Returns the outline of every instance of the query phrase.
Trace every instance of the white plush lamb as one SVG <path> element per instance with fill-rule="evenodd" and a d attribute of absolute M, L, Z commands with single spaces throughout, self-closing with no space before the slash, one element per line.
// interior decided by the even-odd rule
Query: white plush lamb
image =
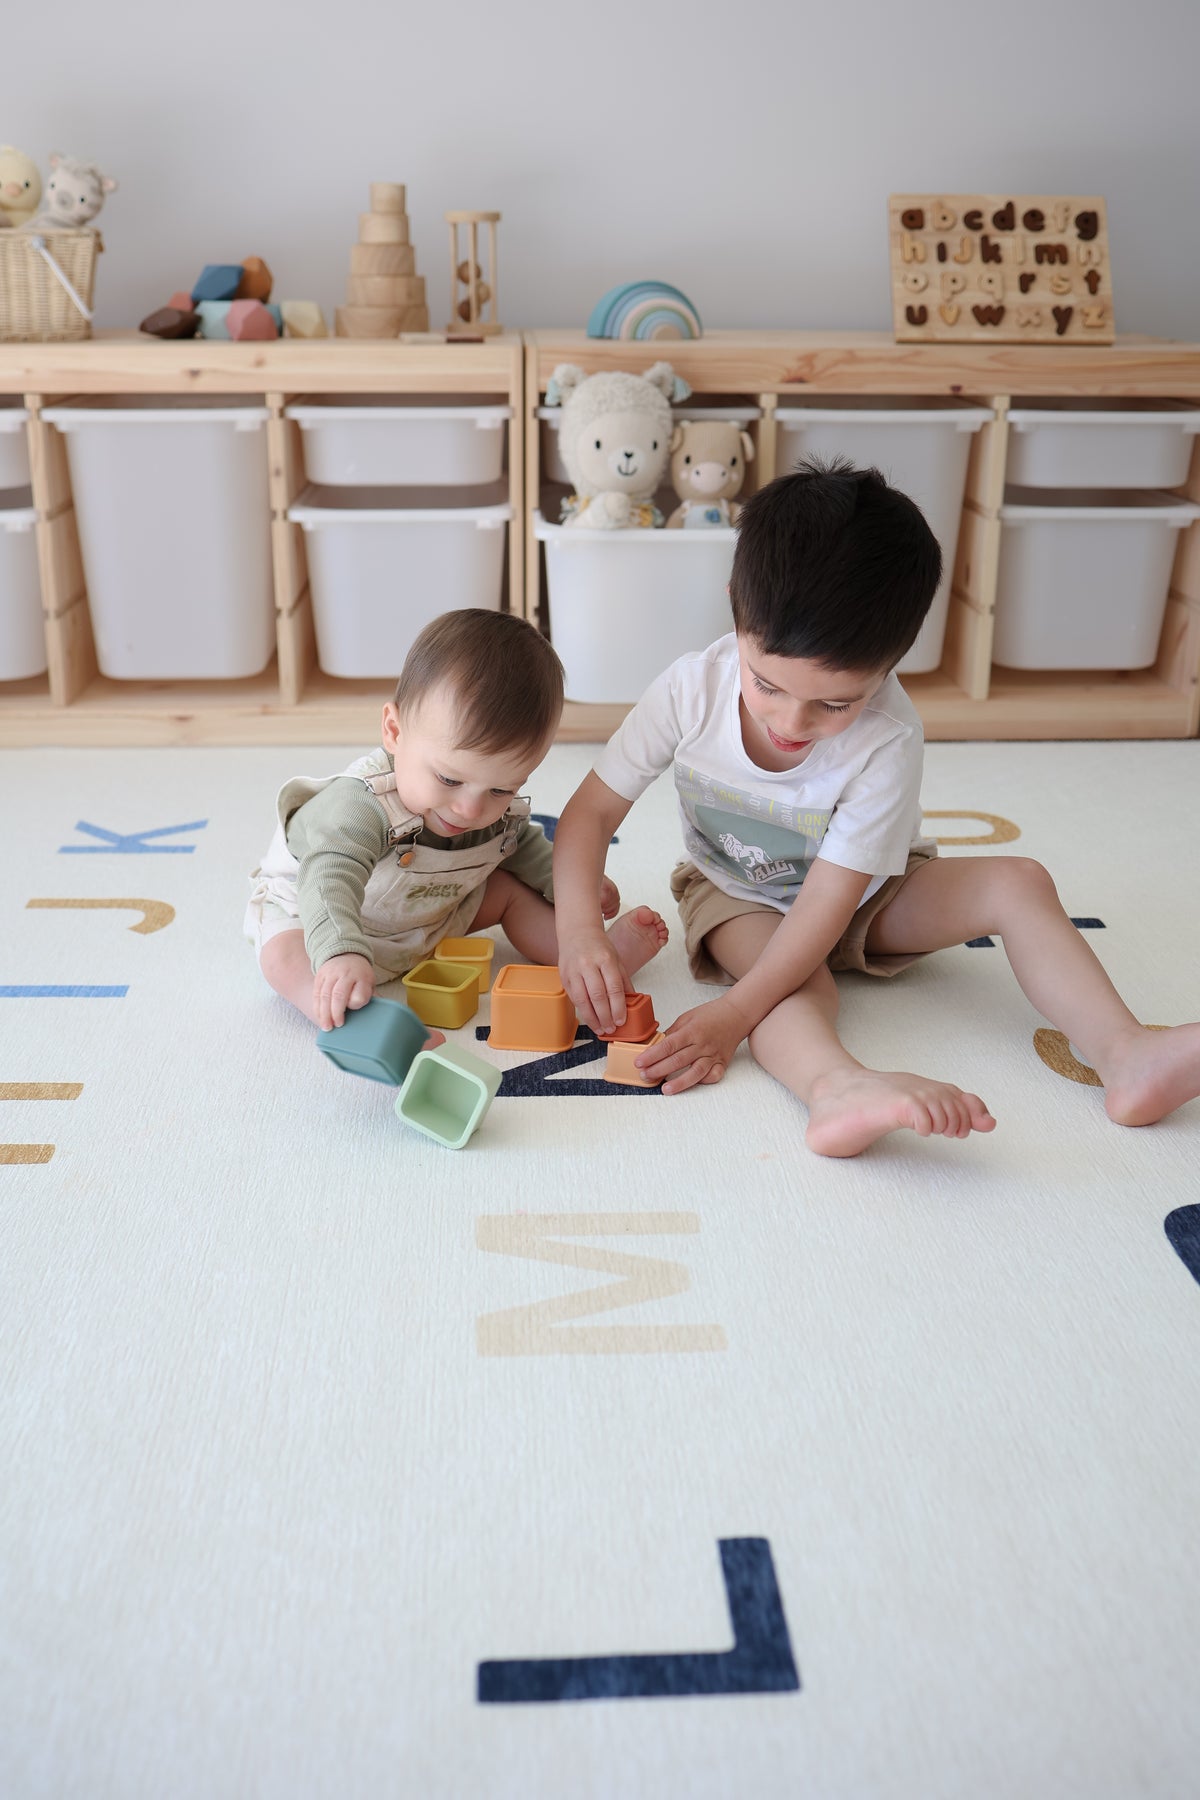
<path fill-rule="evenodd" d="M 104 175 L 95 166 L 52 152 L 48 160 L 52 170 L 39 211 L 19 229 L 39 232 L 82 228 L 91 224 L 102 208 L 106 196 L 118 189 L 116 179 Z"/>
<path fill-rule="evenodd" d="M 558 446 L 575 492 L 563 502 L 563 525 L 608 530 L 662 525 L 664 518 L 652 499 L 664 477 L 676 434 L 670 401 L 685 399 L 691 390 L 667 362 L 657 362 L 642 376 L 616 371 L 586 376 L 577 365 L 564 364 L 555 369 L 547 390 L 547 403 L 562 405 Z"/>

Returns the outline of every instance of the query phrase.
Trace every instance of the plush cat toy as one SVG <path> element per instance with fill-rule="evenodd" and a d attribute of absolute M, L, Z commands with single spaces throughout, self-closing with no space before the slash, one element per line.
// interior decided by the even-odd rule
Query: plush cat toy
<path fill-rule="evenodd" d="M 711 529 L 735 525 L 741 508 L 731 502 L 742 488 L 747 464 L 754 459 L 754 447 L 749 435 L 735 424 L 715 421 L 688 421 L 681 424 L 671 459 L 671 481 L 681 502 L 667 521 L 668 529 Z"/>
<path fill-rule="evenodd" d="M 575 491 L 563 502 L 563 524 L 570 527 L 608 530 L 660 526 L 664 520 L 652 498 L 664 478 L 676 433 L 670 402 L 686 398 L 691 390 L 667 362 L 657 362 L 642 376 L 616 371 L 587 375 L 576 365 L 564 364 L 555 369 L 547 390 L 547 403 L 562 405 L 558 447 Z"/>
<path fill-rule="evenodd" d="M 52 151 L 49 160 L 52 171 L 41 207 L 25 224 L 23 228 L 40 232 L 73 229 L 89 226 L 102 208 L 106 196 L 118 189 L 116 179 L 104 175 L 95 167 Z"/>
<path fill-rule="evenodd" d="M 0 228 L 21 226 L 36 212 L 42 192 L 41 174 L 32 159 L 13 146 L 0 146 Z"/>

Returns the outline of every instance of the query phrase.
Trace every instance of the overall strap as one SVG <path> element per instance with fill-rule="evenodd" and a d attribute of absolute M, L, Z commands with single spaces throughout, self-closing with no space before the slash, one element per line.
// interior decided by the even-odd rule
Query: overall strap
<path fill-rule="evenodd" d="M 392 846 L 408 839 L 415 839 L 425 827 L 422 815 L 410 813 L 396 793 L 396 781 L 394 771 L 388 771 L 382 774 L 361 777 L 365 786 L 383 806 L 389 822 L 388 844 Z"/>

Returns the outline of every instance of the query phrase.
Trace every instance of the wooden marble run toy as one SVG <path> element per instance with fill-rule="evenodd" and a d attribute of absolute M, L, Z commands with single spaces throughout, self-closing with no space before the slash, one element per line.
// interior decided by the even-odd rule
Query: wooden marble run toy
<path fill-rule="evenodd" d="M 428 1036 L 428 1027 L 411 1009 L 397 1002 L 374 996 L 361 1008 L 347 1013 L 343 1025 L 318 1033 L 317 1049 L 339 1068 L 362 1077 L 396 1086 L 403 1082 Z"/>
<path fill-rule="evenodd" d="M 476 970 L 480 995 L 486 993 L 490 989 L 495 945 L 492 939 L 482 936 L 448 938 L 439 941 L 434 950 L 434 960 L 460 964 Z"/>
<path fill-rule="evenodd" d="M 446 331 L 447 339 L 484 337 L 501 333 L 503 327 L 497 321 L 497 263 L 496 228 L 502 214 L 492 211 L 455 211 L 444 214 L 450 233 L 450 284 L 452 317 Z M 479 227 L 486 224 L 488 244 L 486 270 L 479 263 Z M 460 226 L 466 230 L 466 252 L 464 256 L 459 237 Z"/>
<path fill-rule="evenodd" d="M 496 1048 L 556 1053 L 570 1048 L 575 1040 L 577 1025 L 575 1010 L 562 985 L 558 970 L 555 966 L 508 964 L 499 971 L 492 989 L 492 1007 L 489 1043 Z"/>
<path fill-rule="evenodd" d="M 413 1061 L 395 1103 L 395 1112 L 403 1121 L 451 1149 L 461 1149 L 481 1123 L 502 1081 L 502 1070 L 456 1047 L 445 1043 L 434 1049 L 420 1052 Z"/>

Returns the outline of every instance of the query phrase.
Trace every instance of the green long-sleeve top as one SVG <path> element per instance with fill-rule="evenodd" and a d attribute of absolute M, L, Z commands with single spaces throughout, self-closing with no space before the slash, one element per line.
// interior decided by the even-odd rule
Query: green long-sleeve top
<path fill-rule="evenodd" d="M 358 777 L 339 777 L 299 807 L 285 823 L 286 846 L 298 861 L 297 894 L 306 947 L 314 972 L 333 956 L 352 953 L 374 960 L 360 921 L 366 884 L 388 849 L 389 821 L 384 808 Z M 515 850 L 500 865 L 546 898 L 552 899 L 552 847 L 539 824 L 527 819 L 519 824 Z M 467 850 L 490 841 L 507 829 L 503 819 L 482 830 L 460 834 L 451 841 L 424 829 L 414 842 L 425 848 Z"/>

